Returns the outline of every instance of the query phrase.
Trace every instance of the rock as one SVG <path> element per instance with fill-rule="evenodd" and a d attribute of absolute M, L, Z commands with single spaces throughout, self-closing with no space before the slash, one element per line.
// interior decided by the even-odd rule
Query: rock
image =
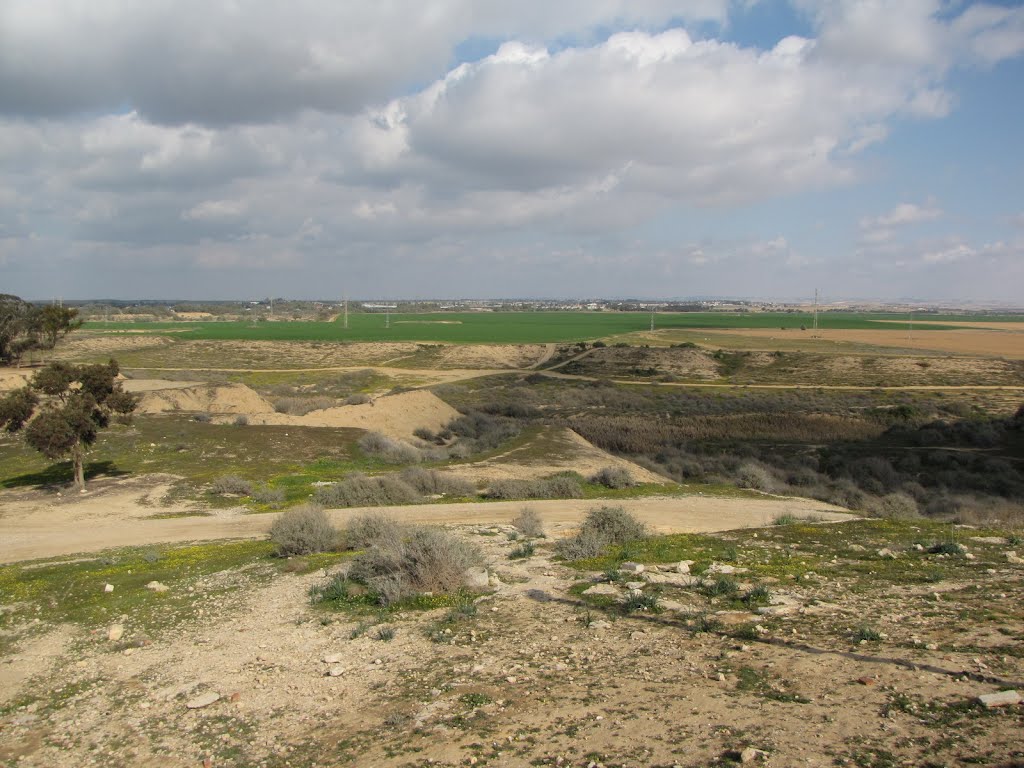
<path fill-rule="evenodd" d="M 162 593 L 168 591 L 169 587 L 165 585 L 158 581 L 152 581 L 146 584 L 146 589 L 150 590 L 157 593 Z"/>
<path fill-rule="evenodd" d="M 326 664 L 336 664 L 341 663 L 344 659 L 344 654 L 330 654 L 322 657 L 322 662 Z"/>
<path fill-rule="evenodd" d="M 114 585 L 107 583 L 104 587 L 104 592 L 107 593 L 112 593 L 114 590 Z"/>
<path fill-rule="evenodd" d="M 985 544 L 1001 545 L 1005 545 L 1008 540 L 1003 537 L 970 537 L 972 541 Z"/>
<path fill-rule="evenodd" d="M 625 586 L 632 592 L 635 591 L 641 591 L 646 584 L 643 580 L 638 582 L 626 582 Z"/>
<path fill-rule="evenodd" d="M 618 570 L 629 573 L 636 573 L 638 574 L 644 572 L 645 568 L 644 564 L 633 562 L 624 562 L 619 565 Z"/>
<path fill-rule="evenodd" d="M 677 573 L 682 574 L 690 574 L 690 566 L 692 563 L 692 561 L 682 561 L 677 564 L 675 569 Z"/>
<path fill-rule="evenodd" d="M 867 551 L 865 547 L 861 545 L 857 544 L 851 544 L 846 548 L 851 551 L 862 552 Z"/>
<path fill-rule="evenodd" d="M 344 668 L 339 665 L 331 665 L 328 670 L 327 676 L 332 677 L 339 677 L 344 674 Z"/>
<path fill-rule="evenodd" d="M 781 605 L 767 606 L 757 607 L 758 614 L 764 616 L 782 616 L 796 614 L 799 610 L 799 605 L 791 604 L 785 604 Z"/>
<path fill-rule="evenodd" d="M 471 589 L 484 589 L 490 586 L 490 577 L 486 567 L 473 567 L 466 570 L 464 576 L 464 580 L 465 586 Z"/>
<path fill-rule="evenodd" d="M 614 585 L 605 583 L 600 583 L 592 586 L 585 590 L 582 594 L 587 595 L 602 595 L 619 596 L 621 593 L 620 589 Z"/>
<path fill-rule="evenodd" d="M 234 703 L 238 702 L 241 698 L 241 691 L 235 691 L 230 694 L 229 699 L 230 702 Z"/>
<path fill-rule="evenodd" d="M 865 676 L 857 679 L 858 683 L 865 686 L 872 686 L 877 684 L 877 679 L 869 676 Z"/>
<path fill-rule="evenodd" d="M 1013 564 L 1021 564 L 1024 560 L 1018 556 L 1017 551 L 1007 551 L 1003 553 L 1007 562 Z"/>
<path fill-rule="evenodd" d="M 588 628 L 599 630 L 607 629 L 611 627 L 611 623 L 607 621 L 598 619 L 600 620 L 591 621 Z"/>
<path fill-rule="evenodd" d="M 748 746 L 739 753 L 741 763 L 746 764 L 760 761 L 767 757 L 767 753 L 763 751 Z"/>
<path fill-rule="evenodd" d="M 986 708 L 990 709 L 1005 706 L 1011 706 L 1019 704 L 1024 700 L 1016 690 L 1009 690 L 996 693 L 982 695 L 978 697 L 979 702 Z"/>
<path fill-rule="evenodd" d="M 876 554 L 878 557 L 890 559 L 896 559 L 897 555 L 894 551 L 888 548 L 882 548 L 877 551 Z"/>
<path fill-rule="evenodd" d="M 639 597 L 643 595 L 642 589 L 630 589 L 628 594 L 632 597 Z"/>
<path fill-rule="evenodd" d="M 108 630 L 108 640 L 114 642 L 120 640 L 124 634 L 124 627 L 120 624 L 112 624 Z"/>
<path fill-rule="evenodd" d="M 216 702 L 221 698 L 219 693 L 211 691 L 195 697 L 186 703 L 186 707 L 189 709 L 194 709 L 203 708 Z"/>
<path fill-rule="evenodd" d="M 675 586 L 684 587 L 696 586 L 700 584 L 700 579 L 691 575 L 682 573 L 655 573 L 645 572 L 642 576 L 646 582 L 654 584 L 667 584 Z"/>
<path fill-rule="evenodd" d="M 939 648 L 938 644 L 934 643 L 929 643 L 925 644 L 925 649 L 931 651 L 937 651 Z"/>
<path fill-rule="evenodd" d="M 721 563 L 712 563 L 707 570 L 707 574 L 722 575 L 728 575 L 745 573 L 748 569 Z"/>

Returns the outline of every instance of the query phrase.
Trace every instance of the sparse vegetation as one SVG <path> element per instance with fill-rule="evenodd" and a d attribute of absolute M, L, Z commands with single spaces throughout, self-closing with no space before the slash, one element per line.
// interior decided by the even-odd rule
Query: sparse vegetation
<path fill-rule="evenodd" d="M 225 475 L 215 479 L 210 486 L 210 492 L 215 495 L 225 495 L 246 496 L 251 494 L 253 490 L 253 484 L 249 481 L 236 475 Z"/>
<path fill-rule="evenodd" d="M 610 466 L 602 469 L 591 478 L 591 482 L 599 484 L 612 489 L 620 489 L 630 487 L 636 483 L 628 470 L 622 467 L 614 466 Z"/>
<path fill-rule="evenodd" d="M 625 545 L 646 537 L 646 528 L 622 507 L 603 506 L 591 510 L 587 515 L 578 533 L 557 543 L 556 552 L 567 560 L 579 560 L 596 557 L 613 545 Z"/>
<path fill-rule="evenodd" d="M 541 538 L 545 536 L 542 521 L 536 511 L 528 507 L 524 507 L 520 512 L 511 522 L 520 535 L 530 538 Z"/>
<path fill-rule="evenodd" d="M 307 504 L 287 510 L 276 519 L 270 528 L 270 539 L 275 545 L 278 556 L 306 555 L 330 551 L 337 547 L 339 537 L 337 529 L 332 525 L 322 507 L 314 504 Z"/>

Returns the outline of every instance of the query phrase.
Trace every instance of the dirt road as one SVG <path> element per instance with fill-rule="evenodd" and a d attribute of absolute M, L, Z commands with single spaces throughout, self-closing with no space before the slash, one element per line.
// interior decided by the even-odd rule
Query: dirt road
<path fill-rule="evenodd" d="M 69 497 L 34 492 L 17 497 L 5 493 L 0 514 L 0 563 L 91 552 L 116 547 L 240 538 L 257 538 L 266 535 L 277 514 L 246 514 L 243 509 L 216 510 L 212 516 L 177 516 L 191 513 L 187 505 L 157 506 L 171 485 L 165 481 L 145 485 L 138 479 Z M 790 498 L 738 499 L 697 496 L 679 497 L 649 497 L 618 502 L 658 532 L 704 532 L 763 526 L 781 514 L 816 515 L 826 519 L 845 519 L 841 508 L 813 500 Z M 433 504 L 374 509 L 406 522 L 444 524 L 484 524 L 507 523 L 527 505 L 538 512 L 550 532 L 557 536 L 578 525 L 588 510 L 603 503 L 598 500 L 560 500 L 552 501 Z M 331 518 L 339 525 L 369 509 L 330 510 Z"/>

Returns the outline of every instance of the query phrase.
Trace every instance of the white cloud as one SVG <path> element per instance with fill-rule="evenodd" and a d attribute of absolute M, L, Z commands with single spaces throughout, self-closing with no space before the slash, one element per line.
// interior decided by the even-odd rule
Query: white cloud
<path fill-rule="evenodd" d="M 875 218 L 864 219 L 861 223 L 862 229 L 870 230 L 880 228 L 887 229 L 935 220 L 942 216 L 942 211 L 932 203 L 921 206 L 913 203 L 901 203 L 888 212 Z"/>

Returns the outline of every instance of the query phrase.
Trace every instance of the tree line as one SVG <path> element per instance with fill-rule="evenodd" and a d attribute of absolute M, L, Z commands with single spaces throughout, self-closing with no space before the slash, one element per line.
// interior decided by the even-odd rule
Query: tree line
<path fill-rule="evenodd" d="M 58 341 L 72 331 L 81 326 L 82 320 L 78 318 L 78 309 L 54 305 L 37 305 L 10 294 L 0 294 L 0 364 L 19 365 L 26 354 L 39 350 L 52 350 Z"/>

